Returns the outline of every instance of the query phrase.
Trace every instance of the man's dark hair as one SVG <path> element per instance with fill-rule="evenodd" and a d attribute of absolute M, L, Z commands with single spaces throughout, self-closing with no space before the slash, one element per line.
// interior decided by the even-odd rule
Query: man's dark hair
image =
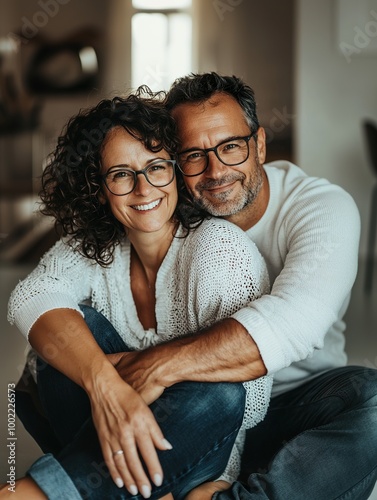
<path fill-rule="evenodd" d="M 108 132 L 115 127 L 121 127 L 144 144 L 147 149 L 153 152 L 165 150 L 174 158 L 178 144 L 175 123 L 163 104 L 162 94 L 154 93 L 146 86 L 142 86 L 134 93 L 129 96 L 103 100 L 93 108 L 80 111 L 77 115 L 70 119 L 58 141 L 55 151 L 50 155 L 49 162 L 42 175 L 42 188 L 40 192 L 42 203 L 41 212 L 46 215 L 53 216 L 55 220 L 55 226 L 63 236 L 71 236 L 69 241 L 85 256 L 104 266 L 112 262 L 114 249 L 125 237 L 124 227 L 113 215 L 108 204 L 100 203 L 101 194 L 105 188 L 101 175 L 100 156 Z M 187 230 L 201 223 L 205 216 L 193 206 L 180 173 L 176 168 L 179 200 L 174 216 Z"/>
<path fill-rule="evenodd" d="M 187 76 L 176 79 L 172 85 L 167 95 L 165 102 L 168 110 L 170 111 L 180 104 L 189 103 L 199 103 L 209 100 L 215 93 L 225 93 L 231 95 L 239 104 L 244 112 L 245 118 L 252 132 L 256 132 L 259 127 L 259 123 L 256 110 L 256 104 L 253 89 L 239 78 L 235 76 L 222 76 L 214 72 L 199 74 L 193 73 Z"/>

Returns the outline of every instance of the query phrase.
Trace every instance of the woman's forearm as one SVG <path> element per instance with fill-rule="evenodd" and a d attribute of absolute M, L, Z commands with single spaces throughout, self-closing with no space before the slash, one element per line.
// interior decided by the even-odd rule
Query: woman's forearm
<path fill-rule="evenodd" d="M 80 313 L 70 309 L 55 309 L 45 313 L 35 322 L 30 331 L 29 338 L 30 343 L 41 358 L 86 390 L 89 394 L 94 390 L 94 386 L 97 385 L 98 377 L 101 373 L 101 378 L 107 373 L 110 377 L 118 375 L 98 345 Z"/>
<path fill-rule="evenodd" d="M 162 483 L 163 472 L 155 449 L 166 450 L 170 447 L 163 435 L 151 411 L 143 400 L 119 375 L 96 342 L 80 313 L 69 309 L 56 309 L 43 314 L 35 323 L 30 332 L 29 339 L 32 346 L 44 360 L 86 390 L 91 402 L 93 422 L 96 428 L 104 459 L 114 482 L 121 488 L 124 484 L 132 494 L 142 491 L 151 491 L 151 483 L 141 462 L 139 454 L 144 460 L 150 476 L 157 486 Z M 121 460 L 115 452 L 122 452 Z"/>

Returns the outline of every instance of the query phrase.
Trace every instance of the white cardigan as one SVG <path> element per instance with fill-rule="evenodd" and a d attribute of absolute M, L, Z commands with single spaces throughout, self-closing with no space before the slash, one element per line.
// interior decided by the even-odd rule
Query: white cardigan
<path fill-rule="evenodd" d="M 95 308 L 106 316 L 129 347 L 137 350 L 190 333 L 195 333 L 221 319 L 229 317 L 239 309 L 268 291 L 269 285 L 267 270 L 264 261 L 256 247 L 241 229 L 221 219 L 211 219 L 203 222 L 201 226 L 184 238 L 180 228 L 159 270 L 156 282 L 156 309 L 157 331 L 145 331 L 138 318 L 130 284 L 130 243 L 126 240 L 115 249 L 113 264 L 105 268 L 82 256 L 64 241 L 59 241 L 42 259 L 34 271 L 16 287 L 11 296 L 9 304 L 9 321 L 16 324 L 20 331 L 27 337 L 34 322 L 44 313 L 55 308 L 69 308 L 80 311 L 78 304 L 89 299 Z M 254 426 L 264 418 L 268 406 L 272 382 L 271 375 L 244 384 L 247 392 L 247 399 L 243 424 L 226 470 L 222 478 L 231 482 L 235 480 L 238 474 L 245 429 Z"/>

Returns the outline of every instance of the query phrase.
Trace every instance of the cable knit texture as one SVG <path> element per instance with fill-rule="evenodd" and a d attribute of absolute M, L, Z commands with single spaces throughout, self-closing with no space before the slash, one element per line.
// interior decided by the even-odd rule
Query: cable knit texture
<path fill-rule="evenodd" d="M 237 227 L 220 219 L 207 220 L 186 238 L 181 238 L 183 230 L 179 230 L 158 272 L 156 284 L 156 309 L 157 330 L 145 331 L 138 318 L 130 284 L 130 243 L 126 240 L 116 248 L 113 265 L 103 268 L 85 258 L 63 241 L 59 241 L 41 260 L 38 266 L 12 293 L 9 305 L 9 321 L 17 326 L 26 337 L 35 321 L 44 313 L 55 308 L 71 308 L 79 311 L 78 303 L 90 300 L 92 305 L 109 319 L 129 347 L 138 350 L 190 333 L 194 333 L 218 320 L 229 317 L 239 309 L 268 291 L 269 285 L 267 270 L 264 261 L 253 242 Z M 244 384 L 247 392 L 246 405 L 243 424 L 226 470 L 222 478 L 230 482 L 236 480 L 240 464 L 240 451 L 243 447 L 244 429 L 254 426 L 264 418 L 268 405 L 272 382 L 271 375 Z"/>

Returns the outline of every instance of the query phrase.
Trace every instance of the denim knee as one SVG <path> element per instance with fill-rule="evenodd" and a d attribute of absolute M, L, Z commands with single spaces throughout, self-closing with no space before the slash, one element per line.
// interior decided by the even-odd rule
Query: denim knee
<path fill-rule="evenodd" d="M 241 409 L 242 413 L 244 409 L 246 400 L 246 391 L 242 383 L 220 383 L 215 385 L 219 386 L 216 389 L 221 391 L 223 404 L 229 412 L 235 412 Z"/>
<path fill-rule="evenodd" d="M 100 312 L 88 305 L 80 304 L 80 308 L 83 312 L 85 321 L 97 343 L 104 352 L 106 354 L 130 350 L 126 345 L 108 319 Z"/>
<path fill-rule="evenodd" d="M 206 398 L 203 399 L 203 405 L 208 401 L 211 406 L 210 412 L 220 410 L 223 418 L 231 417 L 231 419 L 238 419 L 242 420 L 245 408 L 246 398 L 246 391 L 242 383 L 234 383 L 223 382 L 219 383 L 205 383 Z"/>

